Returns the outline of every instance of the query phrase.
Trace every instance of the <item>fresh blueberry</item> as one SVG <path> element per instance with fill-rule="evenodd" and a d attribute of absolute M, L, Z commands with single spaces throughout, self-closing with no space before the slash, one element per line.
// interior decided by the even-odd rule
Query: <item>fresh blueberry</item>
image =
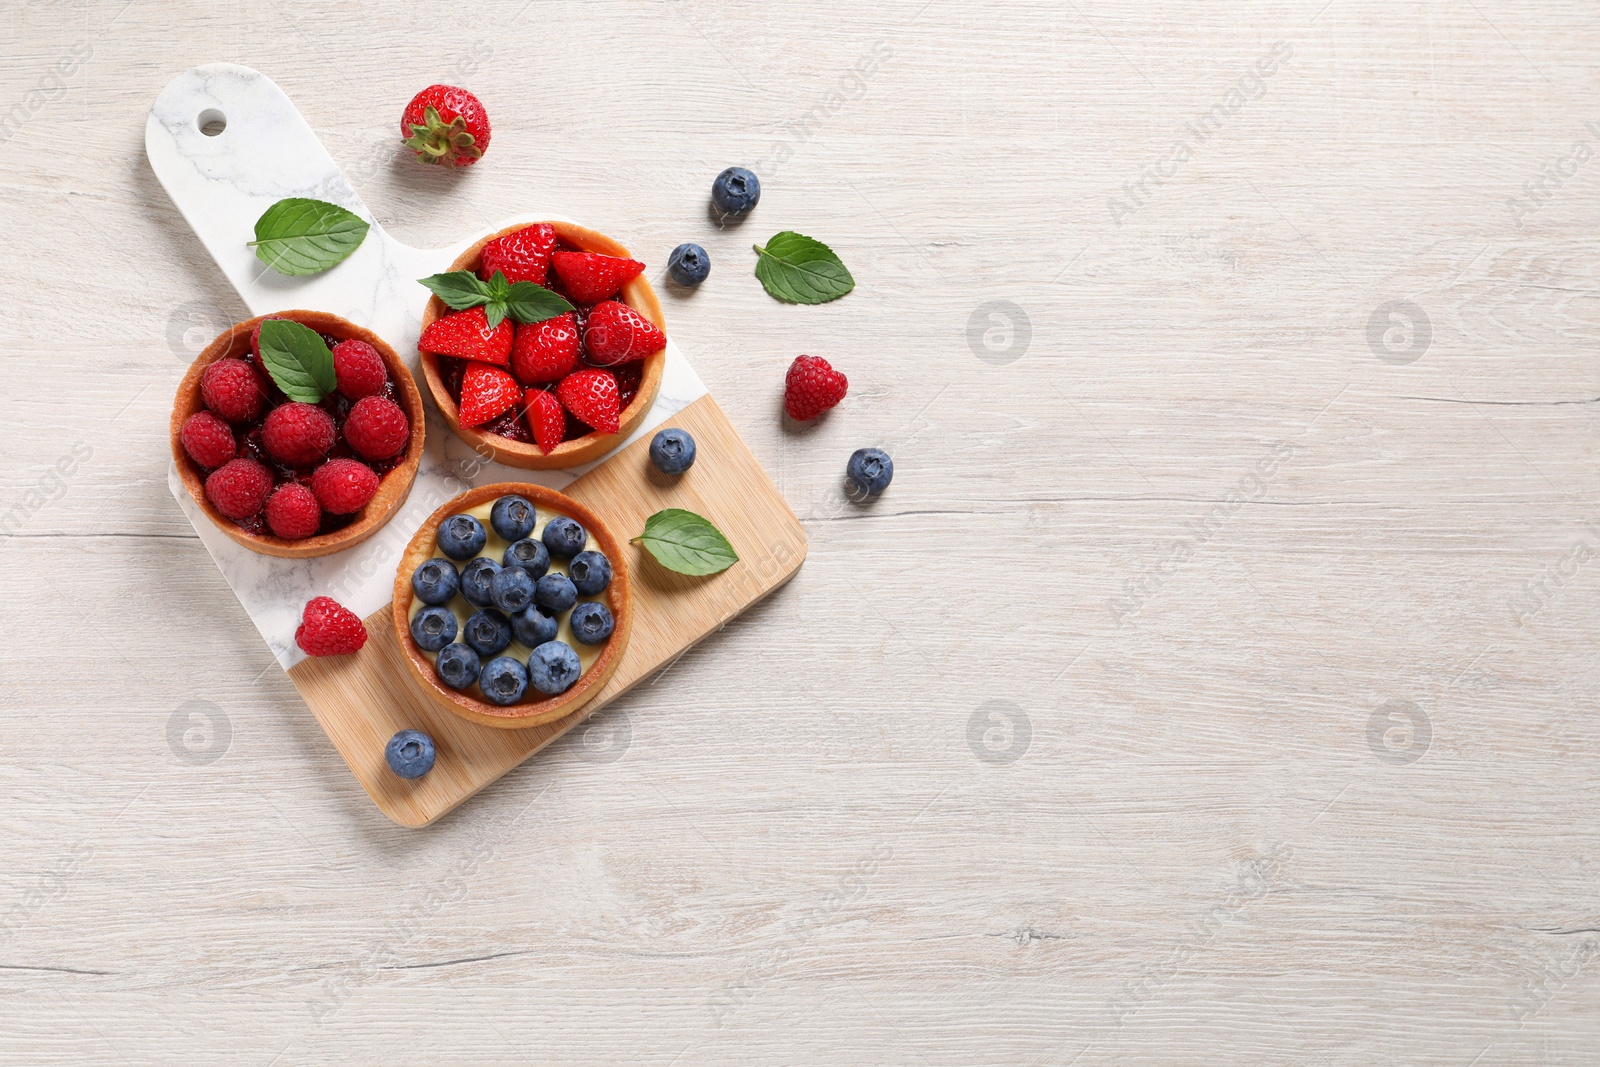
<path fill-rule="evenodd" d="M 449 608 L 440 606 L 429 606 L 418 612 L 411 620 L 410 631 L 414 643 L 424 651 L 437 652 L 455 640 L 458 629 L 458 623 L 455 615 Z"/>
<path fill-rule="evenodd" d="M 532 603 L 535 591 L 535 579 L 525 570 L 519 566 L 501 568 L 493 577 L 490 584 L 490 595 L 496 608 L 510 615 L 525 609 Z"/>
<path fill-rule="evenodd" d="M 527 669 L 517 660 L 508 656 L 500 656 L 491 660 L 483 667 L 479 680 L 480 689 L 487 700 L 501 706 L 513 704 L 520 700 L 526 690 L 529 678 Z"/>
<path fill-rule="evenodd" d="M 614 628 L 614 620 L 611 612 L 604 604 L 594 601 L 587 601 L 574 608 L 570 617 L 570 624 L 575 639 L 584 644 L 591 645 L 598 644 L 610 636 Z"/>
<path fill-rule="evenodd" d="M 577 598 L 576 586 L 566 574 L 555 572 L 541 577 L 536 584 L 534 602 L 548 613 L 558 614 L 572 608 Z"/>
<path fill-rule="evenodd" d="M 511 542 L 527 537 L 536 524 L 534 505 L 523 496 L 512 495 L 498 498 L 491 509 L 490 525 L 502 539 Z"/>
<path fill-rule="evenodd" d="M 434 558 L 423 563 L 413 572 L 412 587 L 414 595 L 425 604 L 436 605 L 448 603 L 459 591 L 459 574 L 453 563 L 443 558 Z"/>
<path fill-rule="evenodd" d="M 486 533 L 481 523 L 471 515 L 459 514 L 446 518 L 440 525 L 437 535 L 438 546 L 445 555 L 455 560 L 469 559 L 481 551 L 486 541 Z"/>
<path fill-rule="evenodd" d="M 890 484 L 893 474 L 893 461 L 889 455 L 877 448 L 862 448 L 852 453 L 847 464 L 847 477 L 853 487 L 852 498 L 877 496 Z"/>
<path fill-rule="evenodd" d="M 516 640 L 524 646 L 530 649 L 554 639 L 559 627 L 557 619 L 544 613 L 536 606 L 531 606 L 511 616 L 511 622 Z"/>
<path fill-rule="evenodd" d="M 462 570 L 459 581 L 461 595 L 476 607 L 489 607 L 492 603 L 491 584 L 494 577 L 500 572 L 501 568 L 491 557 L 474 557 Z"/>
<path fill-rule="evenodd" d="M 384 752 L 388 766 L 399 778 L 410 779 L 420 778 L 431 770 L 435 762 L 436 752 L 434 742 L 427 734 L 414 730 L 403 730 L 396 733 L 389 741 Z"/>
<path fill-rule="evenodd" d="M 713 183 L 712 200 L 717 209 L 726 215 L 741 215 L 755 206 L 760 196 L 760 184 L 756 174 L 742 167 L 729 167 L 719 174 Z"/>
<path fill-rule="evenodd" d="M 710 259 L 705 249 L 695 243 L 684 243 L 674 249 L 669 258 L 668 265 L 668 272 L 673 281 L 685 286 L 695 286 L 705 280 L 710 271 Z"/>
<path fill-rule="evenodd" d="M 435 662 L 436 672 L 442 681 L 451 688 L 459 690 L 468 688 L 478 679 L 481 669 L 481 661 L 477 652 L 465 644 L 455 643 L 447 646 L 439 652 Z"/>
<path fill-rule="evenodd" d="M 469 618 L 463 630 L 463 640 L 482 657 L 493 656 L 504 650 L 511 643 L 512 633 L 510 622 L 505 615 L 495 609 L 484 609 L 476 612 Z"/>
<path fill-rule="evenodd" d="M 587 533 L 581 525 L 571 518 L 564 516 L 557 516 L 548 522 L 542 534 L 542 540 L 551 557 L 559 559 L 569 559 L 582 550 L 587 542 Z"/>
<path fill-rule="evenodd" d="M 506 567 L 518 566 L 525 570 L 535 579 L 543 576 L 549 570 L 550 558 L 549 552 L 541 541 L 530 538 L 525 538 L 511 543 L 503 555 L 502 564 Z"/>
<path fill-rule="evenodd" d="M 594 596 L 604 591 L 612 580 L 612 569 L 608 559 L 598 551 L 589 550 L 580 553 L 569 562 L 568 569 L 569 577 L 578 594 L 585 596 Z"/>
<path fill-rule="evenodd" d="M 561 641 L 553 640 L 542 644 L 532 650 L 528 662 L 528 679 L 537 690 L 548 695 L 558 694 L 567 690 L 581 676 L 582 666 L 578 656 L 572 647 Z"/>
<path fill-rule="evenodd" d="M 681 474 L 693 465 L 696 453 L 696 447 L 692 436 L 682 429 L 670 428 L 658 432 L 653 438 L 649 448 L 651 462 L 659 472 L 671 475 Z"/>

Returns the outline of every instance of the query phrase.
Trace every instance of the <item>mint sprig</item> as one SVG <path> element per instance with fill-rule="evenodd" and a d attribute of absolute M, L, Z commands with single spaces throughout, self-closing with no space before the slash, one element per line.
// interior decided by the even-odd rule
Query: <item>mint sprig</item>
<path fill-rule="evenodd" d="M 552 291 L 528 281 L 509 283 L 502 272 L 498 271 L 486 282 L 470 271 L 459 270 L 434 275 L 419 281 L 453 310 L 462 311 L 483 305 L 490 328 L 496 328 L 508 316 L 518 323 L 527 324 L 540 322 L 574 310 L 573 305 Z"/>
<path fill-rule="evenodd" d="M 255 240 L 247 243 L 255 249 L 257 258 L 280 273 L 293 276 L 313 275 L 333 267 L 353 253 L 368 232 L 370 223 L 344 208 L 319 200 L 304 198 L 287 198 L 278 201 L 259 217 L 254 229 Z"/>
<path fill-rule="evenodd" d="M 334 391 L 337 383 L 332 353 L 321 337 L 307 326 L 291 320 L 268 318 L 261 323 L 259 344 L 262 362 L 275 383 L 291 400 L 315 404 Z"/>
<path fill-rule="evenodd" d="M 712 523 L 695 513 L 682 509 L 670 508 L 655 513 L 647 519 L 643 533 L 629 542 L 642 544 L 662 566 L 677 573 L 694 576 L 715 574 L 728 568 L 740 558 L 726 538 Z"/>
<path fill-rule="evenodd" d="M 840 298 L 851 291 L 855 284 L 853 277 L 837 255 L 824 243 L 792 231 L 782 231 L 772 237 L 765 246 L 753 245 L 759 256 L 754 272 L 769 294 L 782 301 L 798 304 L 820 304 Z"/>

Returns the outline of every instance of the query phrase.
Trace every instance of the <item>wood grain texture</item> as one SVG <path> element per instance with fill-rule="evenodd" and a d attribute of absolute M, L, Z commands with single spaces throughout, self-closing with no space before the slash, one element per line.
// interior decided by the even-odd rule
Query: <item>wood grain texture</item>
<path fill-rule="evenodd" d="M 742 559 L 723 574 L 697 579 L 674 574 L 655 564 L 639 545 L 625 545 L 626 556 L 607 553 L 625 564 L 632 581 L 631 636 L 609 679 L 582 707 L 555 721 L 522 730 L 505 730 L 466 721 L 441 707 L 420 688 L 405 661 L 389 605 L 365 619 L 370 638 L 357 656 L 302 661 L 287 672 L 307 705 L 368 794 L 391 819 L 409 828 L 428 825 L 650 676 L 793 577 L 806 556 L 805 533 L 713 399 L 707 395 L 674 416 L 668 424 L 688 430 L 697 442 L 697 465 L 678 479 L 655 476 L 648 460 L 649 438 L 639 440 L 567 487 L 566 494 L 595 512 L 621 544 L 655 512 L 667 507 L 685 507 L 712 520 L 731 540 Z M 401 780 L 386 769 L 383 752 L 388 739 L 402 729 L 421 729 L 437 740 L 438 758 L 434 770 L 420 780 Z"/>
<path fill-rule="evenodd" d="M 18 1 L 2 9 L 6 132 L 52 147 L 4 156 L 7 315 L 0 317 L 0 527 L 7 579 L 0 705 L 0 1063 L 323 1064 L 396 1057 L 418 1064 L 893 1064 L 1592 1065 L 1600 1041 L 1600 843 L 1598 408 L 1600 168 L 1595 134 L 1596 12 L 1577 0 L 967 3 L 711 0 L 481 3 L 474 23 L 420 29 L 412 6 Z M 251 63 L 289 92 L 384 226 L 428 247 L 544 202 L 640 253 L 679 343 L 809 533 L 808 562 L 788 585 L 424 833 L 397 828 L 372 807 L 216 573 L 166 489 L 166 403 L 198 346 L 244 314 L 148 170 L 140 141 L 147 107 L 172 72 L 219 58 Z M 416 166 L 395 150 L 402 103 L 433 80 L 472 85 L 496 123 L 489 158 L 463 175 Z M 754 282 L 751 244 L 785 228 L 829 242 L 858 280 L 848 298 L 819 308 L 778 305 Z M 850 396 L 825 421 L 798 431 L 777 418 L 782 370 L 801 351 L 824 355 L 851 378 Z M 1390 301 L 1413 302 L 1432 324 L 1427 351 L 1408 364 L 1378 358 L 1367 324 Z M 762 174 L 763 201 L 745 223 L 720 229 L 705 213 L 712 176 L 738 162 Z M 863 444 L 889 448 L 898 474 L 882 500 L 857 509 L 837 489 L 846 457 Z M 685 239 L 708 249 L 713 272 L 694 294 L 664 284 L 665 256 Z M 1169 153 L 1241 80 L 1250 94 L 1178 165 Z M 1281 40 L 1294 50 L 1256 92 L 1244 75 Z M 983 312 L 995 300 L 1023 309 L 1029 343 Z M 1142 203 L 1118 225 L 1108 204 L 1144 179 Z"/>

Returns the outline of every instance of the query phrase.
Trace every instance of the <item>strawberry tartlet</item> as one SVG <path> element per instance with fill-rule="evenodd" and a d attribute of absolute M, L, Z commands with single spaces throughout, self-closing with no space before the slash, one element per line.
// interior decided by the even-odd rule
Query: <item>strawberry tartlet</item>
<path fill-rule="evenodd" d="M 570 308 L 534 321 L 516 320 L 517 309 L 496 323 L 482 306 L 453 310 L 435 291 L 424 312 L 419 348 L 426 386 L 452 429 L 477 450 L 507 464 L 524 468 L 563 468 L 597 459 L 618 445 L 645 416 L 659 389 L 665 362 L 664 322 L 658 299 L 642 272 L 645 266 L 609 237 L 566 222 L 519 224 L 490 235 L 468 248 L 451 266 L 451 272 L 467 272 L 484 283 L 500 277 L 507 284 L 528 283 L 560 298 Z"/>

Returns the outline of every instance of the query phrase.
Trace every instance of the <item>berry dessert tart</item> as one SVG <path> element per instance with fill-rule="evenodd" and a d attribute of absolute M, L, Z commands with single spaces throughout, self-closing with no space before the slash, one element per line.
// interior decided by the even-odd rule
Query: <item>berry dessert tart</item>
<path fill-rule="evenodd" d="M 201 510 L 231 539 L 261 554 L 290 558 L 321 556 L 355 545 L 379 530 L 402 505 L 414 481 L 424 445 L 424 412 L 418 387 L 394 350 L 373 333 L 332 314 L 296 310 L 255 318 L 229 328 L 202 351 L 178 387 L 170 424 L 172 454 L 182 481 Z M 265 352 L 261 335 L 268 320 Z"/>
<path fill-rule="evenodd" d="M 468 272 L 486 292 L 495 284 L 521 289 L 520 282 L 541 288 L 534 296 L 559 296 L 573 309 L 531 323 L 519 318 L 513 291 L 510 316 L 488 315 L 484 306 L 460 307 L 470 298 L 447 305 L 436 286 L 422 318 L 421 366 L 429 390 L 449 425 L 480 454 L 487 452 L 503 464 L 532 469 L 566 468 L 599 458 L 619 444 L 647 413 L 659 390 L 665 362 L 664 321 L 657 296 L 626 248 L 604 235 L 568 223 L 548 222 L 513 226 L 490 235 L 469 247 L 452 265 L 449 272 Z"/>
<path fill-rule="evenodd" d="M 632 604 L 630 580 L 622 545 L 592 511 L 563 494 L 531 483 L 497 483 L 470 490 L 440 507 L 417 531 L 399 562 L 393 596 L 393 625 L 408 669 L 430 699 L 448 711 L 477 724 L 518 730 L 550 722 L 574 712 L 597 694 L 619 664 L 630 635 Z"/>

